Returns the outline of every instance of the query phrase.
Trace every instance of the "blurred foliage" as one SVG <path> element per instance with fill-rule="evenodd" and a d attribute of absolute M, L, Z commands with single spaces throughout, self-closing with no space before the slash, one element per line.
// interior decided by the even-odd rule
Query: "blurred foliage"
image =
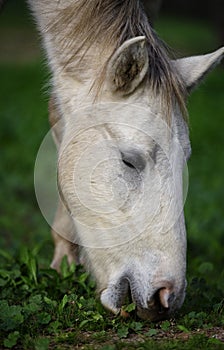
<path fill-rule="evenodd" d="M 202 54 L 209 52 L 218 48 L 219 44 L 218 37 L 215 30 L 213 26 L 208 24 L 209 23 L 202 19 L 195 20 L 174 16 L 162 16 L 156 23 L 156 28 L 159 34 L 171 50 L 173 49 L 175 56 L 181 57 L 185 55 Z"/>

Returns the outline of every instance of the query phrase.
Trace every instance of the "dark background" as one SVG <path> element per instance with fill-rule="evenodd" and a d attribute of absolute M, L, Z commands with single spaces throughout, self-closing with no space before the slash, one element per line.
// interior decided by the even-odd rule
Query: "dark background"
<path fill-rule="evenodd" d="M 163 13 L 174 16 L 179 16 L 187 18 L 192 18 L 196 20 L 203 20 L 201 19 L 207 20 L 217 30 L 217 34 L 221 45 L 224 43 L 224 1 L 222 0 L 205 1 L 199 0 L 163 0 L 161 9 L 161 13 Z"/>

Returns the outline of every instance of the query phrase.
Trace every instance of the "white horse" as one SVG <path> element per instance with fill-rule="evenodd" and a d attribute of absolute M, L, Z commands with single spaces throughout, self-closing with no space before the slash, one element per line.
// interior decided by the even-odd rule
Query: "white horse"
<path fill-rule="evenodd" d="M 183 209 L 182 175 L 185 162 L 191 155 L 185 102 L 190 91 L 214 65 L 218 63 L 224 54 L 224 47 L 211 54 L 172 60 L 168 57 L 164 46 L 150 26 L 142 5 L 138 0 L 62 0 L 28 0 L 42 36 L 52 74 L 52 98 L 50 104 L 50 119 L 56 144 L 58 148 L 58 184 L 61 198 L 52 231 L 55 242 L 55 251 L 52 267 L 59 270 L 62 257 L 66 254 L 69 262 L 78 261 L 78 254 L 95 277 L 102 304 L 114 313 L 119 313 L 129 292 L 140 317 L 154 320 L 165 318 L 182 305 L 185 296 L 186 250 L 186 236 Z"/>

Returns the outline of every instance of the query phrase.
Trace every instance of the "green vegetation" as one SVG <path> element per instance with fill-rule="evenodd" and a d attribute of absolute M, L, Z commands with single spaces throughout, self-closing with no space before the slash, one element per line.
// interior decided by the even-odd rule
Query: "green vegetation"
<path fill-rule="evenodd" d="M 221 349 L 222 343 L 218 338 L 222 336 L 221 329 L 223 322 L 222 314 L 224 305 L 221 299 L 221 292 L 212 288 L 204 277 L 210 266 L 203 263 L 195 273 L 201 276 L 192 278 L 189 286 L 187 300 L 181 313 L 172 319 L 155 324 L 138 320 L 134 314 L 135 305 L 131 304 L 127 306 L 126 311 L 130 312 L 131 317 L 124 319 L 112 316 L 104 310 L 94 294 L 94 283 L 82 267 L 68 266 L 65 258 L 62 263 L 62 273 L 60 277 L 54 270 L 42 267 L 38 263 L 41 252 L 41 245 L 35 245 L 32 251 L 22 246 L 18 253 L 13 256 L 4 251 L 0 251 L 2 259 L 0 274 L 1 295 L 0 306 L 0 327 L 2 334 L 1 343 L 7 348 L 11 348 L 16 345 L 23 349 L 72 349 L 77 346 L 82 346 L 86 349 L 121 349 L 125 348 L 154 349 L 172 349 L 176 348 L 191 349 L 195 346 L 199 349 Z"/>
<path fill-rule="evenodd" d="M 1 98 L 0 121 L 0 181 L 1 185 L 0 198 L 0 338 L 0 348 L 31 349 L 41 350 L 50 349 L 72 349 L 76 348 L 112 350 L 125 349 L 222 349 L 224 338 L 224 296 L 224 257 L 223 253 L 224 241 L 224 188 L 223 184 L 224 164 L 224 142 L 223 133 L 224 97 L 223 68 L 217 68 L 198 91 L 194 92 L 189 102 L 190 126 L 193 154 L 189 163 L 190 185 L 185 211 L 188 231 L 188 287 L 186 301 L 180 312 L 169 320 L 157 323 L 144 322 L 136 318 L 133 304 L 126 306 L 132 317 L 124 319 L 112 315 L 104 310 L 95 296 L 94 283 L 82 267 L 68 266 L 65 259 L 62 263 L 62 272 L 61 276 L 49 268 L 53 249 L 48 226 L 42 217 L 35 199 L 33 184 L 33 172 L 36 154 L 41 141 L 48 130 L 47 111 L 47 96 L 43 87 L 48 78 L 38 56 L 33 55 L 34 42 L 32 46 L 32 56 L 21 55 L 23 42 L 21 39 L 18 60 L 15 52 L 9 63 L 5 61 L 6 53 L 0 56 L 0 94 Z M 179 21 L 164 19 L 159 22 L 159 32 L 169 43 L 177 41 L 181 31 L 182 47 L 191 53 L 196 51 L 195 37 L 199 39 L 200 53 L 203 49 L 201 37 L 206 36 L 204 51 L 214 49 L 213 33 L 208 29 L 204 32 L 205 25 L 200 26 L 195 23 L 191 27 L 190 40 L 188 34 L 188 26 Z M 0 28 L 6 33 L 10 26 L 10 35 L 7 40 L 13 42 L 13 31 L 18 32 L 26 23 L 26 16 L 18 17 L 14 11 L 12 23 L 10 17 L 16 3 L 12 1 L 5 13 Z M 29 35 L 33 34 L 33 27 L 29 24 Z M 20 7 L 18 14 L 23 13 L 24 9 Z M 169 21 L 169 31 L 165 29 Z"/>

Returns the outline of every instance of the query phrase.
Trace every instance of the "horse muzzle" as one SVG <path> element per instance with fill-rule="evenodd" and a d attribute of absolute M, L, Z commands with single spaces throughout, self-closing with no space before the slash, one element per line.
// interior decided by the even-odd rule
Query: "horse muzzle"
<path fill-rule="evenodd" d="M 176 287 L 173 281 L 162 280 L 152 284 L 150 289 L 146 294 L 144 287 L 126 277 L 120 280 L 117 284 L 110 284 L 107 289 L 103 290 L 100 297 L 102 305 L 111 311 L 115 314 L 119 314 L 123 305 L 128 295 L 130 295 L 132 300 L 136 305 L 137 316 L 144 320 L 159 321 L 167 318 L 175 311 L 181 307 L 184 300 L 186 283 L 185 281 L 182 283 L 180 288 Z"/>

